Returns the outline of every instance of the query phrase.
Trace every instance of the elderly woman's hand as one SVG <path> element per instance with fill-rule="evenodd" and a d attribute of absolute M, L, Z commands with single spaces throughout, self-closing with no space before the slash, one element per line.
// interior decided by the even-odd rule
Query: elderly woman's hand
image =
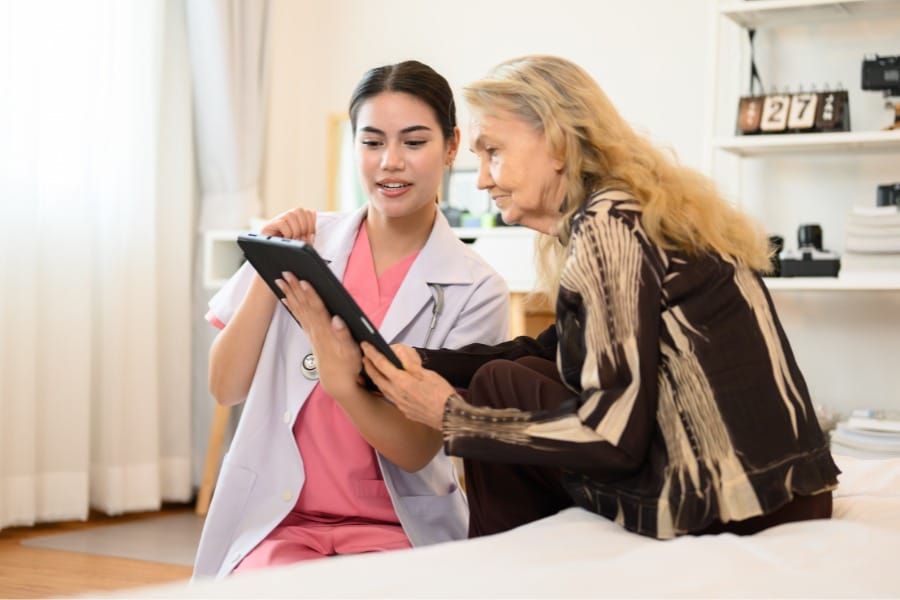
<path fill-rule="evenodd" d="M 363 367 L 385 397 L 392 401 L 403 414 L 410 420 L 422 423 L 439 431 L 442 427 L 443 413 L 447 399 L 455 390 L 452 385 L 435 372 L 423 368 L 418 353 L 408 346 L 396 345 L 391 347 L 404 366 L 402 370 L 396 367 L 372 345 L 364 342 L 361 346 L 363 351 Z"/>

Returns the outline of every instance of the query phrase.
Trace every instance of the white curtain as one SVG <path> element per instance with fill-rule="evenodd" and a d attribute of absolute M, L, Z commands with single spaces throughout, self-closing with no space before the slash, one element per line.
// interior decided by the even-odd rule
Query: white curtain
<path fill-rule="evenodd" d="M 262 156 L 267 84 L 267 57 L 269 0 L 189 0 L 186 4 L 189 43 L 193 77 L 197 158 L 201 186 L 200 231 L 248 227 L 251 219 L 262 216 L 259 185 Z"/>
<path fill-rule="evenodd" d="M 188 88 L 177 72 L 179 40 L 176 0 L 0 0 L 0 305 L 0 527 L 45 521 L 86 518 L 90 506 L 110 514 L 159 508 L 161 501 L 190 499 L 190 330 L 192 193 Z"/>
<path fill-rule="evenodd" d="M 204 263 L 202 236 L 207 231 L 249 229 L 253 219 L 263 216 L 260 192 L 268 85 L 268 40 L 270 0 L 189 0 L 185 3 L 193 85 L 196 157 L 200 188 L 200 205 L 197 226 L 195 274 L 194 341 L 193 357 L 196 365 L 193 384 L 193 407 L 195 483 L 201 483 L 200 475 L 217 466 L 204 464 L 212 419 L 227 420 L 229 411 L 219 409 L 213 417 L 215 403 L 208 391 L 206 369 L 209 347 L 217 331 L 203 319 L 208 301 L 216 290 L 203 287 L 202 267 Z"/>

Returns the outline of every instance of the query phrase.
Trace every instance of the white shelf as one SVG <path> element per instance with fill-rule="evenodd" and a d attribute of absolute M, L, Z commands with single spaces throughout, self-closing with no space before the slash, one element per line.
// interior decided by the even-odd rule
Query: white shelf
<path fill-rule="evenodd" d="M 534 242 L 537 232 L 529 228 L 518 226 L 502 226 L 489 228 L 454 228 L 454 233 L 463 240 L 472 240 L 471 248 L 477 253 L 504 278 L 511 292 L 531 292 L 535 289 L 536 275 L 534 264 Z"/>
<path fill-rule="evenodd" d="M 780 26 L 818 21 L 837 20 L 850 18 L 861 19 L 868 19 L 900 15 L 900 3 L 896 0 L 746 0 L 719 4 L 719 13 L 746 29 L 754 29 L 771 26 Z"/>
<path fill-rule="evenodd" d="M 776 291 L 782 290 L 793 291 L 900 291 L 900 273 L 896 274 L 870 275 L 851 275 L 835 277 L 783 277 L 763 278 L 769 290 Z"/>
<path fill-rule="evenodd" d="M 501 226 L 497 227 L 486 227 L 482 228 L 476 227 L 460 227 L 452 228 L 453 232 L 461 239 L 499 238 L 532 238 L 536 235 L 535 231 L 525 227 L 519 226 Z"/>
<path fill-rule="evenodd" d="M 713 141 L 714 148 L 741 156 L 760 156 L 772 154 L 793 154 L 858 152 L 875 153 L 900 151 L 900 130 L 881 131 L 809 133 L 801 134 L 766 134 L 720 138 Z"/>
<path fill-rule="evenodd" d="M 204 252 L 203 285 L 208 290 L 216 290 L 226 283 L 230 277 L 234 274 L 244 261 L 243 253 L 237 243 L 237 237 L 247 230 L 215 230 L 204 233 Z"/>

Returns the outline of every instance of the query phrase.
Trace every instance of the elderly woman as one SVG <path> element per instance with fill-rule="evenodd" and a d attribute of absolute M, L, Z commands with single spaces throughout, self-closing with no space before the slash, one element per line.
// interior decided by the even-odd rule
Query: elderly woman
<path fill-rule="evenodd" d="M 523 337 L 495 346 L 475 344 L 455 350 L 418 350 L 396 347 L 406 369 L 397 370 L 371 346 L 363 345 L 363 366 L 381 390 L 406 416 L 440 431 L 447 454 L 463 457 L 470 504 L 470 536 L 496 533 L 576 505 L 598 513 L 637 533 L 659 538 L 724 531 L 749 534 L 782 522 L 829 517 L 838 472 L 816 419 L 807 389 L 760 274 L 770 266 L 767 239 L 755 225 L 724 201 L 707 178 L 676 163 L 630 129 L 592 78 L 575 64 L 556 57 L 530 56 L 506 62 L 464 91 L 472 112 L 471 141 L 480 163 L 478 186 L 490 194 L 505 220 L 542 232 L 538 253 L 544 290 L 556 299 L 556 324 L 534 339 Z M 297 287 L 290 301 L 310 319 L 322 308 L 315 297 Z"/>

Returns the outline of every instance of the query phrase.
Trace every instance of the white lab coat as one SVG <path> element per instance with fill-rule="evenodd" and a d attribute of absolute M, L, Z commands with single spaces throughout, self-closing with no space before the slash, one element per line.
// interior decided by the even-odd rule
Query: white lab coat
<path fill-rule="evenodd" d="M 304 378 L 299 367 L 304 356 L 311 351 L 309 341 L 284 306 L 279 305 L 273 315 L 233 442 L 224 459 L 195 559 L 194 576 L 227 575 L 293 508 L 304 483 L 304 466 L 292 432 L 296 417 L 317 382 Z M 502 278 L 455 235 L 439 211 L 429 239 L 411 266 L 379 329 L 387 342 L 422 346 L 428 334 L 435 303 L 430 283 L 442 285 L 445 302 L 428 346 L 454 348 L 473 342 L 496 343 L 507 339 L 509 326 L 508 288 Z M 452 463 L 442 450 L 424 469 L 410 474 L 377 453 L 379 465 L 398 517 L 413 546 L 464 538 L 467 533 L 468 507 Z M 317 221 L 316 249 L 341 279 L 359 227 L 365 215 L 366 207 L 346 215 L 320 214 Z M 255 273 L 246 263 L 210 301 L 210 310 L 216 318 L 226 325 L 240 304 Z"/>

